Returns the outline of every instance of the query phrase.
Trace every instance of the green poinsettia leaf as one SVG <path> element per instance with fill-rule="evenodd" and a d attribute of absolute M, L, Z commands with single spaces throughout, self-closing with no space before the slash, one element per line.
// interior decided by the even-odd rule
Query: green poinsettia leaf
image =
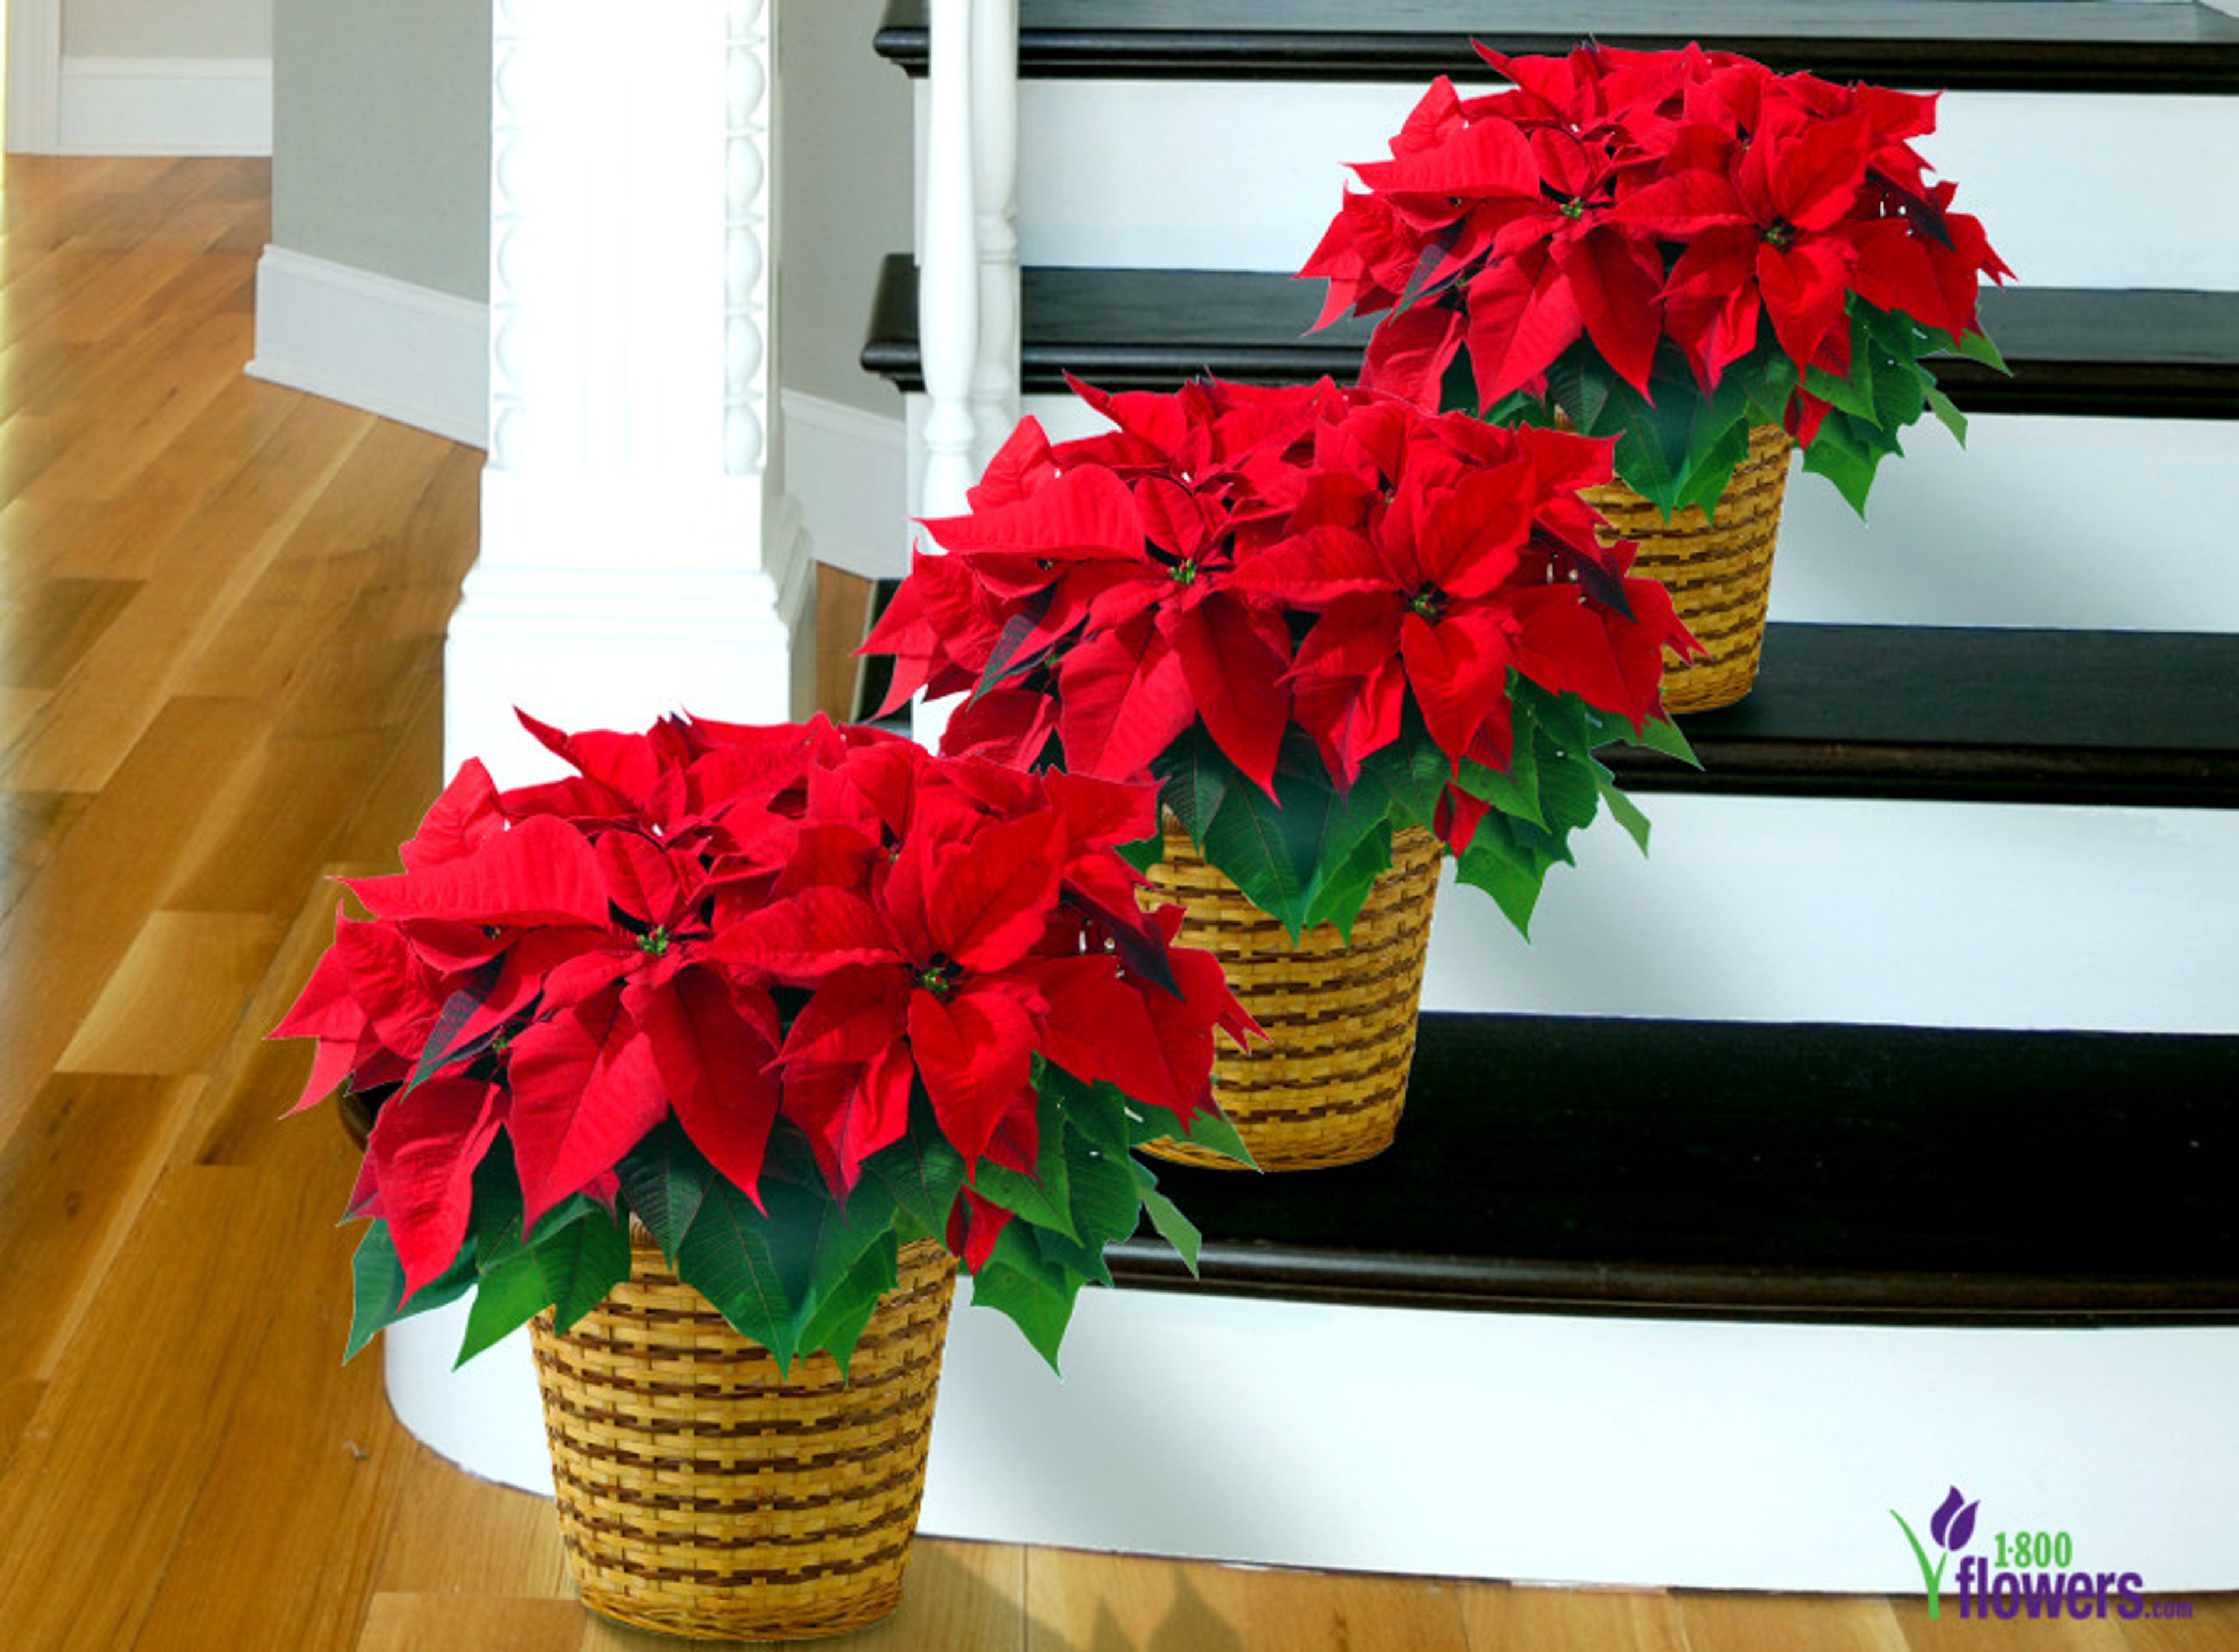
<path fill-rule="evenodd" d="M 1870 351 L 1854 348 L 1851 376 L 1841 377 L 1817 367 L 1807 368 L 1804 388 L 1835 408 L 1855 416 L 1870 419 L 1876 416 Z"/>
<path fill-rule="evenodd" d="M 1364 759 L 1362 768 L 1389 798 L 1387 814 L 1394 828 L 1410 825 L 1430 829 L 1438 801 L 1451 777 L 1450 763 L 1421 727 L 1419 713 L 1410 702 L 1404 711 L 1401 737 Z"/>
<path fill-rule="evenodd" d="M 1682 506 L 1694 504 L 1715 523 L 1717 507 L 1737 469 L 1747 459 L 1751 416 L 1749 394 L 1738 382 L 1722 382 L 1718 390 L 1700 403 L 1692 422 L 1679 493 Z"/>
<path fill-rule="evenodd" d="M 1143 1107 L 1131 1124 L 1133 1146 L 1166 1137 L 1219 1153 L 1250 1169 L 1259 1168 L 1231 1120 L 1215 1109 L 1206 1109 L 1194 1116 L 1186 1129 L 1177 1115 L 1166 1109 Z"/>
<path fill-rule="evenodd" d="M 588 1212 L 555 1229 L 548 1222 L 541 1222 L 530 1252 L 542 1282 L 543 1299 L 531 1313 L 550 1304 L 558 1329 L 567 1329 L 606 1299 L 614 1288 L 629 1276 L 633 1256 L 626 1225 L 595 1204 Z"/>
<path fill-rule="evenodd" d="M 1044 1094 L 1038 1103 L 1039 1138 L 1035 1175 L 1030 1177 L 993 1162 L 982 1162 L 973 1179 L 973 1188 L 980 1196 L 1027 1222 L 1076 1239 L 1082 1238 L 1073 1223 L 1067 1140 L 1070 1135 L 1060 1107 L 1053 1097 Z"/>
<path fill-rule="evenodd" d="M 682 1239 L 699 1211 L 717 1174 L 673 1116 L 648 1133 L 616 1166 L 616 1174 L 628 1206 L 647 1228 L 673 1268 Z"/>
<path fill-rule="evenodd" d="M 1600 437 L 1612 433 L 1613 425 L 1621 425 L 1629 410 L 1626 399 L 1628 390 L 1605 370 L 1594 371 L 1588 369 L 1589 356 L 1583 347 L 1576 344 L 1560 355 L 1547 370 L 1548 399 L 1565 414 L 1579 432 Z"/>
<path fill-rule="evenodd" d="M 827 1287 L 815 1310 L 808 1316 L 799 1337 L 803 1349 L 827 1349 L 831 1353 L 844 1379 L 849 1375 L 852 1355 L 877 1307 L 880 1296 L 894 1289 L 898 1282 L 896 1249 L 892 1244 L 872 1244 L 857 1257 L 844 1275 Z"/>
<path fill-rule="evenodd" d="M 1106 1155 L 1082 1138 L 1072 1138 L 1080 1142 L 1068 1169 L 1072 1236 L 1098 1256 L 1096 1273 L 1103 1276 L 1099 1282 L 1109 1282 L 1104 1273 L 1100 1254 L 1105 1247 L 1133 1236 L 1141 1224 L 1142 1203 L 1130 1157 Z"/>
<path fill-rule="evenodd" d="M 1455 859 L 1457 882 L 1485 890 L 1519 934 L 1529 939 L 1529 927 L 1549 866 L 1549 861 L 1518 839 L 1518 833 L 1530 828 L 1497 812 L 1484 816 L 1465 850 Z"/>
<path fill-rule="evenodd" d="M 807 1256 L 798 1236 L 787 1236 L 783 1222 L 772 1222 L 730 1182 L 720 1180 L 711 1187 L 699 1215 L 680 1246 L 675 1267 L 679 1278 L 700 1291 L 738 1332 L 765 1347 L 785 1371 L 797 1353 L 795 1330 L 806 1293 Z"/>
<path fill-rule="evenodd" d="M 1193 842 L 1201 845 L 1238 776 L 1234 767 L 1200 723 L 1197 723 L 1178 738 L 1154 763 L 1162 805 L 1174 814 Z M 1150 862 L 1137 867 L 1143 870 Z"/>
<path fill-rule="evenodd" d="M 1803 469 L 1828 478 L 1863 521 L 1866 516 L 1866 503 L 1880 455 L 1858 443 L 1850 433 L 1850 421 L 1838 412 L 1827 415 L 1812 443 L 1804 450 Z"/>
<path fill-rule="evenodd" d="M 1198 1229 L 1163 1192 L 1159 1191 L 1151 1173 L 1139 1164 L 1135 1166 L 1142 1209 L 1148 1214 L 1154 1228 L 1181 1258 L 1193 1278 L 1198 1276 L 1201 1235 Z"/>
<path fill-rule="evenodd" d="M 1117 851 L 1135 871 L 1146 873 L 1162 862 L 1164 856 L 1164 839 L 1161 834 L 1133 842 L 1121 843 L 1116 846 Z"/>
<path fill-rule="evenodd" d="M 1890 446 L 1895 447 L 1895 432 L 1917 421 L 1926 406 L 1928 392 L 1935 386 L 1932 377 L 1909 357 L 1893 359 L 1884 363 L 1876 376 L 1873 423 L 1890 435 Z"/>
<path fill-rule="evenodd" d="M 1698 770 L 1702 766 L 1683 731 L 1676 722 L 1667 716 L 1647 720 L 1633 739 L 1633 743 L 1671 756 Z"/>
<path fill-rule="evenodd" d="M 1963 449 L 1967 438 L 1967 421 L 1964 415 L 1944 392 L 1931 382 L 1925 390 L 1926 403 L 1929 409 Z"/>
<path fill-rule="evenodd" d="M 1651 826 L 1649 819 L 1628 796 L 1608 778 L 1603 776 L 1598 780 L 1600 798 L 1613 817 L 1632 839 L 1642 854 L 1648 853 Z"/>
<path fill-rule="evenodd" d="M 1365 892 L 1361 873 L 1380 852 L 1387 865 L 1392 798 L 1380 771 L 1365 766 L 1349 790 L 1341 792 L 1330 781 L 1309 741 L 1289 742 L 1277 778 L 1275 799 L 1250 786 L 1232 787 L 1203 845 L 1206 860 L 1226 875 L 1259 909 L 1283 923 L 1295 937 L 1335 914 L 1356 914 Z"/>
<path fill-rule="evenodd" d="M 1309 929 L 1325 924 L 1332 925 L 1350 946 L 1352 927 L 1375 883 L 1392 864 L 1389 829 L 1362 837 L 1345 861 L 1320 880 L 1313 900 L 1307 911 L 1304 928 Z"/>
<path fill-rule="evenodd" d="M 1082 1276 L 1046 1258 L 1037 1242 L 1034 1230 L 1013 1223 L 1000 1235 L 989 1258 L 972 1278 L 973 1305 L 991 1309 L 1009 1317 L 1054 1371 L 1059 1371 L 1058 1355 L 1081 1285 Z"/>
<path fill-rule="evenodd" d="M 1465 758 L 1459 766 L 1458 783 L 1464 791 L 1504 814 L 1544 825 L 1545 819 L 1538 796 L 1538 768 L 1532 740 L 1528 737 L 1518 739 L 1511 748 L 1510 768 L 1505 773 Z"/>
<path fill-rule="evenodd" d="M 551 1302 L 541 1271 L 532 1250 L 522 1249 L 479 1276 L 455 1366 L 462 1365 L 523 1325 Z"/>
<path fill-rule="evenodd" d="M 2010 377 L 2010 370 L 1995 343 L 1986 334 L 1974 331 L 1950 341 L 1950 350 L 1964 358 L 1977 362 Z"/>
<path fill-rule="evenodd" d="M 944 1235 L 947 1216 L 965 1181 L 965 1168 L 960 1156 L 933 1128 L 913 1127 L 903 1137 L 866 1161 L 866 1179 L 876 1179 L 920 1236 L 939 1239 Z M 925 1105 L 921 1099 L 912 1102 L 913 1112 Z"/>
<path fill-rule="evenodd" d="M 1687 461 L 1693 411 L 1689 396 L 1676 394 L 1664 396 L 1657 405 L 1642 403 L 1630 413 L 1613 450 L 1618 477 L 1656 506 L 1668 521 L 1681 508 L 1683 490 L 1688 476 Z"/>
<path fill-rule="evenodd" d="M 1302 874 L 1299 863 L 1312 832 L 1312 825 L 1300 826 L 1253 786 L 1232 789 L 1200 844 L 1206 859 L 1226 876 L 1253 904 L 1297 934 L 1303 929 L 1312 863 Z"/>
<path fill-rule="evenodd" d="M 1582 756 L 1577 759 L 1566 758 L 1554 764 L 1543 764 L 1541 793 L 1549 835 L 1559 838 L 1591 825 L 1598 810 L 1603 770 L 1590 758 Z"/>
<path fill-rule="evenodd" d="M 1082 1081 L 1037 1054 L 1032 1059 L 1032 1080 L 1043 1107 L 1053 1108 L 1072 1136 L 1098 1150 L 1125 1156 L 1138 1142 L 1153 1138 L 1133 1133 L 1146 1109 L 1131 1102 L 1117 1087 L 1107 1082 L 1091 1084 Z M 1161 1112 L 1160 1116 L 1171 1119 L 1173 1115 Z"/>
<path fill-rule="evenodd" d="M 502 1131 L 474 1172 L 468 1230 L 478 1267 L 487 1269 L 514 1252 L 526 1249 L 528 1241 L 523 1230 L 524 1205 L 509 1140 Z"/>
<path fill-rule="evenodd" d="M 353 1256 L 353 1316 L 346 1345 L 345 1360 L 355 1357 L 377 1333 L 393 1323 L 448 1304 L 474 1287 L 476 1277 L 470 1240 L 448 1269 L 404 1302 L 406 1279 L 385 1222 L 376 1219 L 369 1223 Z"/>

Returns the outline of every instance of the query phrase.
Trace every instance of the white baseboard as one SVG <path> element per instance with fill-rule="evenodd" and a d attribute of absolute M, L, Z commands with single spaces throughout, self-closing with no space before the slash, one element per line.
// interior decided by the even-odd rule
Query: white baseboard
<path fill-rule="evenodd" d="M 888 418 L 801 392 L 787 390 L 781 398 L 785 423 L 787 490 L 800 503 L 815 560 L 867 578 L 896 578 L 907 570 L 906 456 L 903 420 L 899 413 Z"/>
<path fill-rule="evenodd" d="M 269 58 L 117 57 L 65 56 L 60 65 L 56 148 L 64 154 L 217 156 L 269 156 L 272 146 L 272 66 Z"/>
<path fill-rule="evenodd" d="M 488 310 L 482 304 L 275 246 L 267 246 L 258 267 L 256 356 L 245 370 L 253 376 L 328 397 L 478 447 L 486 445 Z M 815 559 L 868 578 L 897 577 L 907 567 L 906 448 L 902 417 L 883 417 L 806 393 L 784 392 L 787 490 L 798 503 Z"/>
<path fill-rule="evenodd" d="M 485 304 L 269 245 L 259 260 L 255 356 L 246 370 L 250 376 L 339 401 L 477 447 L 486 444 L 488 311 Z"/>

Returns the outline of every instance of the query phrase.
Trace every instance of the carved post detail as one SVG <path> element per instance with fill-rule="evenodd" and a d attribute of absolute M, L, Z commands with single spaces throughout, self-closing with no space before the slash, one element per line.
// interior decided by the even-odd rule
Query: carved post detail
<path fill-rule="evenodd" d="M 747 721 L 782 720 L 812 663 L 794 639 L 808 610 L 808 564 L 783 483 L 772 410 L 775 400 L 773 13 L 765 0 L 628 9 L 581 0 L 494 0 L 490 453 L 483 477 L 482 551 L 449 630 L 445 726 L 450 757 L 529 763 L 537 756 L 511 723 L 515 703 L 555 723 L 640 724 L 675 708 Z"/>

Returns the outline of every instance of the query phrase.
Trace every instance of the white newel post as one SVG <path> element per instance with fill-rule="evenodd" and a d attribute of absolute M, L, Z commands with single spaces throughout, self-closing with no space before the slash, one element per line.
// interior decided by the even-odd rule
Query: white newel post
<path fill-rule="evenodd" d="M 810 561 L 783 484 L 775 408 L 774 7 L 764 0 L 682 0 L 633 8 L 590 0 L 494 0 L 489 425 L 480 556 L 451 623 L 445 659 L 446 769 L 479 755 L 504 785 L 541 776 L 552 766 L 513 720 L 515 705 L 561 727 L 640 727 L 671 709 L 748 722 L 783 721 L 808 700 Z M 442 1454 L 488 1477 L 543 1489 L 550 1483 L 525 1334 L 451 1373 L 464 1314 L 455 1309 L 408 1322 L 386 1335 L 389 1394 L 405 1426 Z"/>

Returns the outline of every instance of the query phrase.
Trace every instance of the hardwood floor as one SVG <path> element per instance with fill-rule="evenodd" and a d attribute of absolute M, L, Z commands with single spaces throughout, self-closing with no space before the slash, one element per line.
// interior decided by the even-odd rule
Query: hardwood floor
<path fill-rule="evenodd" d="M 384 869 L 439 783 L 441 633 L 475 550 L 478 452 L 248 378 L 254 258 L 266 238 L 267 170 L 259 163 L 10 158 L 0 206 L 0 1648 L 39 1652 L 608 1652 L 664 1643 L 588 1619 L 570 1595 L 547 1504 L 448 1469 L 391 1422 L 373 1357 L 342 1365 L 351 1235 L 336 1225 L 352 1172 L 347 1142 L 329 1116 L 278 1121 L 306 1070 L 302 1050 L 262 1042 L 330 932 L 335 871 Z M 1044 1652 L 1800 1648 L 1917 1652 L 2027 1634 L 2024 1626 L 1930 1622 L 1919 1602 L 1551 1591 L 1501 1585 L 1253 1570 L 1035 1549 L 927 1542 L 901 1613 L 855 1647 Z M 2049 1626 L 2044 1643 L 2078 1648 L 2239 1648 L 2239 1600 L 2202 1600 L 2187 1624 Z"/>

